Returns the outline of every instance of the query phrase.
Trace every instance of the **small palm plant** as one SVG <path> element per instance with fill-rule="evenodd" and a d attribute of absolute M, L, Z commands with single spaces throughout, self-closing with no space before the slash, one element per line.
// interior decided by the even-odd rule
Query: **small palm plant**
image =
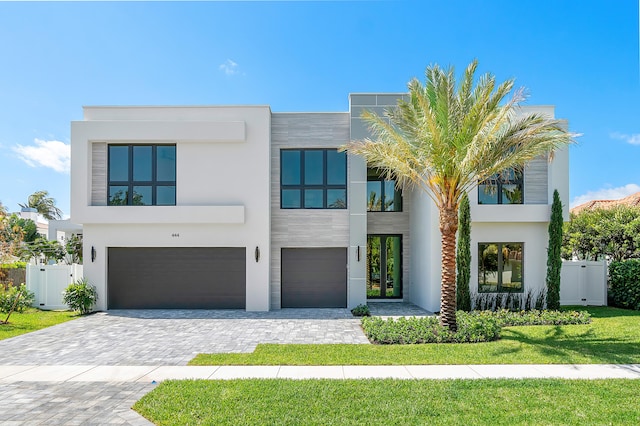
<path fill-rule="evenodd" d="M 63 302 L 68 305 L 71 310 L 76 311 L 83 315 L 90 313 L 98 298 L 96 287 L 90 284 L 86 278 L 82 278 L 69 285 L 63 292 Z"/>

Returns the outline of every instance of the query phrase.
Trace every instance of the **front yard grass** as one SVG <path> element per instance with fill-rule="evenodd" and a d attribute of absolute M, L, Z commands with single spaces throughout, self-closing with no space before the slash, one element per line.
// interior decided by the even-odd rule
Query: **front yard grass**
<path fill-rule="evenodd" d="M 567 425 L 602 424 L 640 424 L 637 396 L 640 392 L 640 380 L 555 380 L 551 379 L 503 380 L 333 380 L 262 380 L 198 381 L 165 381 L 134 405 L 134 409 L 157 425 L 189 424 L 242 425 L 272 424 L 287 425 L 358 425 L 373 424 L 396 425 L 438 424 L 466 425 L 559 424 Z"/>
<path fill-rule="evenodd" d="M 68 311 L 45 311 L 33 308 L 28 308 L 22 313 L 15 312 L 11 314 L 8 324 L 0 324 L 0 340 L 6 339 L 12 337 L 27 333 L 51 326 L 74 319 L 78 317 L 76 313 Z M 0 321 L 6 320 L 6 314 L 0 313 Z"/>
<path fill-rule="evenodd" d="M 547 326 L 523 326 L 503 328 L 501 340 L 484 343 L 460 344 L 382 345 L 360 345 L 338 344 L 332 345 L 310 344 L 260 344 L 253 353 L 198 354 L 189 365 L 407 365 L 430 364 L 555 364 L 640 363 L 640 312 L 606 307 L 581 308 L 592 314 L 592 323 L 585 325 Z"/>

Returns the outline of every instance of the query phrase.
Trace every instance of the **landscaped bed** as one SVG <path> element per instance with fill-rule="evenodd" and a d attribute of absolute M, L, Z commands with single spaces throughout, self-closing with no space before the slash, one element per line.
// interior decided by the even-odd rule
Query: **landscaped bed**
<path fill-rule="evenodd" d="M 188 424 L 193 425 L 247 425 L 268 424 L 291 425 L 365 425 L 369 424 L 392 425 L 452 424 L 459 425 L 566 424 L 622 424 L 635 425 L 640 424 L 637 396 L 640 392 L 640 380 L 554 380 L 550 379 L 494 380 L 282 380 L 264 380 L 196 381 L 165 381 L 134 405 L 135 410 L 158 425 Z"/>
<path fill-rule="evenodd" d="M 502 329 L 500 340 L 473 344 L 454 344 L 450 343 L 410 345 L 352 345 L 346 344 L 324 345 L 292 344 L 288 345 L 260 344 L 253 353 L 200 354 L 191 361 L 189 365 L 408 365 L 431 364 L 551 364 L 640 363 L 640 312 L 606 307 L 584 308 L 591 316 L 592 323 L 580 325 L 543 325 L 506 327 Z"/>
<path fill-rule="evenodd" d="M 0 324 L 0 340 L 27 333 L 51 326 L 74 319 L 78 317 L 76 313 L 68 311 L 45 311 L 33 308 L 28 308 L 23 313 L 15 312 L 11 314 L 8 324 Z M 0 320 L 4 321 L 7 315 L 0 313 Z"/>

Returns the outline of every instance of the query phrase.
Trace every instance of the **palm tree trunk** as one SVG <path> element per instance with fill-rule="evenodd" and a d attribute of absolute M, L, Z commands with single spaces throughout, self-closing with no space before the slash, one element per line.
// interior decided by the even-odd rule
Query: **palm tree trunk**
<path fill-rule="evenodd" d="M 457 331 L 456 314 L 456 234 L 458 226 L 458 209 L 445 206 L 439 208 L 439 226 L 441 234 L 442 249 L 441 272 L 441 300 L 440 323 L 453 332 Z"/>

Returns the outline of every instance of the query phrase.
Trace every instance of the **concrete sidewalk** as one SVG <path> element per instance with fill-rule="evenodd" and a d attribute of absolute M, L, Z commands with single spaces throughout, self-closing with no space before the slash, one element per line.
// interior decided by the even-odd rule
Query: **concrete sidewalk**
<path fill-rule="evenodd" d="M 0 366 L 0 383 L 27 382 L 64 382 L 155 383 L 170 379 L 198 379 L 221 380 L 249 378 L 286 379 L 356 379 L 379 378 L 410 379 L 487 379 L 508 378 L 512 379 L 531 378 L 602 379 L 613 378 L 640 379 L 640 364 L 585 364 L 577 365 L 551 364 L 543 365 L 418 365 L 396 366 L 137 366 L 53 365 L 7 366 Z"/>

